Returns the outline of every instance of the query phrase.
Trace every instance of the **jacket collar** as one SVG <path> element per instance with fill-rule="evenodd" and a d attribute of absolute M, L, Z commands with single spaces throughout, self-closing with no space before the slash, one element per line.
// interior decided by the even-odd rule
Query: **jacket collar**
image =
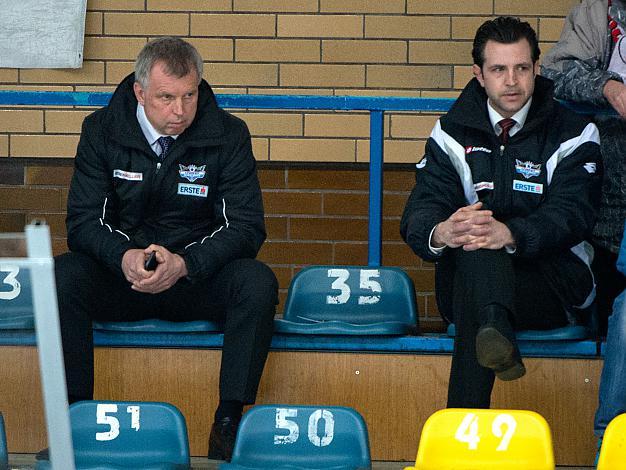
<path fill-rule="evenodd" d="M 134 81 L 134 73 L 131 73 L 119 84 L 106 108 L 103 124 L 105 131 L 109 137 L 124 146 L 137 148 L 146 151 L 150 150 L 149 144 L 144 135 L 136 116 L 137 102 L 133 89 Z M 199 86 L 198 105 L 196 115 L 192 123 L 178 138 L 179 145 L 190 147 L 202 146 L 221 143 L 224 137 L 224 126 L 221 114 L 214 94 L 208 83 L 203 78 Z"/>
<path fill-rule="evenodd" d="M 495 135 L 489 116 L 487 108 L 487 95 L 477 79 L 473 78 L 466 86 L 448 113 L 442 117 L 442 122 L 475 129 Z M 529 112 L 524 127 L 518 132 L 525 133 L 534 129 L 545 122 L 552 114 L 555 104 L 553 94 L 553 81 L 538 75 L 535 80 L 535 87 Z"/>

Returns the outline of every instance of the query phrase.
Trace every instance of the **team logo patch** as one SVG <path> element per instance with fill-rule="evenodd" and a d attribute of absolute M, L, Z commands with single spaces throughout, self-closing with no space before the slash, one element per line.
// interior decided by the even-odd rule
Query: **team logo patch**
<path fill-rule="evenodd" d="M 475 152 L 479 152 L 492 153 L 491 149 L 486 148 L 484 147 L 469 146 L 465 147 L 465 153 L 468 154 Z"/>
<path fill-rule="evenodd" d="M 492 182 L 480 182 L 473 185 L 476 192 L 487 189 L 488 190 L 493 190 L 494 188 L 494 183 Z"/>
<path fill-rule="evenodd" d="M 124 171 L 120 169 L 117 169 L 113 170 L 113 177 L 116 178 L 132 181 L 142 181 L 143 177 L 142 173 Z"/>
<path fill-rule="evenodd" d="M 419 169 L 421 169 L 425 167 L 427 162 L 427 157 L 423 157 L 421 161 L 420 162 L 416 164 L 416 168 Z"/>
<path fill-rule="evenodd" d="M 208 192 L 208 186 L 204 185 L 191 184 L 185 183 L 178 183 L 178 190 L 177 194 L 187 196 L 191 196 L 207 198 Z"/>
<path fill-rule="evenodd" d="M 179 163 L 179 173 L 181 177 L 186 179 L 191 182 L 193 182 L 199 179 L 204 178 L 206 174 L 205 169 L 206 165 L 198 166 L 194 165 L 190 165 L 186 166 Z"/>
<path fill-rule="evenodd" d="M 597 167 L 595 162 L 588 162 L 583 166 L 588 173 L 592 174 L 596 173 Z"/>
<path fill-rule="evenodd" d="M 515 166 L 516 172 L 522 175 L 527 179 L 539 176 L 541 171 L 541 164 L 536 164 L 531 161 L 522 162 L 516 158 L 516 162 Z"/>
<path fill-rule="evenodd" d="M 517 180 L 513 180 L 513 190 L 518 191 L 531 193 L 536 194 L 543 194 L 543 184 L 533 183 Z"/>

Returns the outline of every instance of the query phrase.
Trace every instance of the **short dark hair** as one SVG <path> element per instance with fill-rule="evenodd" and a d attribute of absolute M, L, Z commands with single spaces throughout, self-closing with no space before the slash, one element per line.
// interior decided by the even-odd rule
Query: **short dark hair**
<path fill-rule="evenodd" d="M 540 51 L 537 38 L 535 32 L 528 22 L 524 22 L 515 17 L 505 16 L 486 21 L 479 27 L 476 33 L 473 44 L 472 55 L 474 63 L 482 69 L 484 62 L 484 52 L 487 41 L 492 40 L 500 43 L 507 44 L 515 43 L 522 39 L 526 39 L 530 45 L 533 64 L 538 61 L 540 55 Z"/>
<path fill-rule="evenodd" d="M 179 78 L 187 75 L 194 70 L 197 74 L 199 82 L 202 77 L 203 62 L 201 57 L 197 50 L 189 43 L 177 37 L 161 37 L 148 42 L 142 49 L 138 55 L 135 65 L 135 81 L 139 83 L 144 88 L 148 86 L 150 72 L 155 63 L 159 61 L 163 62 L 165 66 L 165 71 L 169 74 Z"/>

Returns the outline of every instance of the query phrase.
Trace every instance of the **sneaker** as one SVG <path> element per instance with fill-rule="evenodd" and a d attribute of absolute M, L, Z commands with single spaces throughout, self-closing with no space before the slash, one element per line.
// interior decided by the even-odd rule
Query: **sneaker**
<path fill-rule="evenodd" d="M 240 419 L 239 421 L 229 417 L 225 417 L 215 421 L 212 426 L 209 439 L 208 454 L 208 458 L 214 460 L 224 460 L 230 462 L 232 455 L 238 428 Z"/>

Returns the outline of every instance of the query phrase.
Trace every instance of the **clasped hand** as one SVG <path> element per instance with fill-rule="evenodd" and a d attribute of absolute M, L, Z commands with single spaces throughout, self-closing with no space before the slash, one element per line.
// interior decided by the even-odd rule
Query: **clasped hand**
<path fill-rule="evenodd" d="M 179 255 L 171 252 L 162 246 L 152 244 L 145 249 L 131 249 L 126 251 L 122 259 L 122 270 L 132 289 L 144 293 L 159 293 L 168 289 L 180 279 L 188 274 L 184 259 Z M 144 266 L 146 259 L 155 250 L 158 264 L 154 271 L 147 271 Z"/>
<path fill-rule="evenodd" d="M 496 250 L 505 247 L 514 247 L 515 243 L 512 235 L 507 226 L 494 218 L 491 210 L 482 209 L 482 202 L 478 202 L 472 205 L 460 208 L 446 220 L 438 224 L 434 230 L 431 242 L 434 247 L 440 247 L 447 246 L 453 248 L 461 247 L 466 251 L 474 251 L 482 248 Z"/>

